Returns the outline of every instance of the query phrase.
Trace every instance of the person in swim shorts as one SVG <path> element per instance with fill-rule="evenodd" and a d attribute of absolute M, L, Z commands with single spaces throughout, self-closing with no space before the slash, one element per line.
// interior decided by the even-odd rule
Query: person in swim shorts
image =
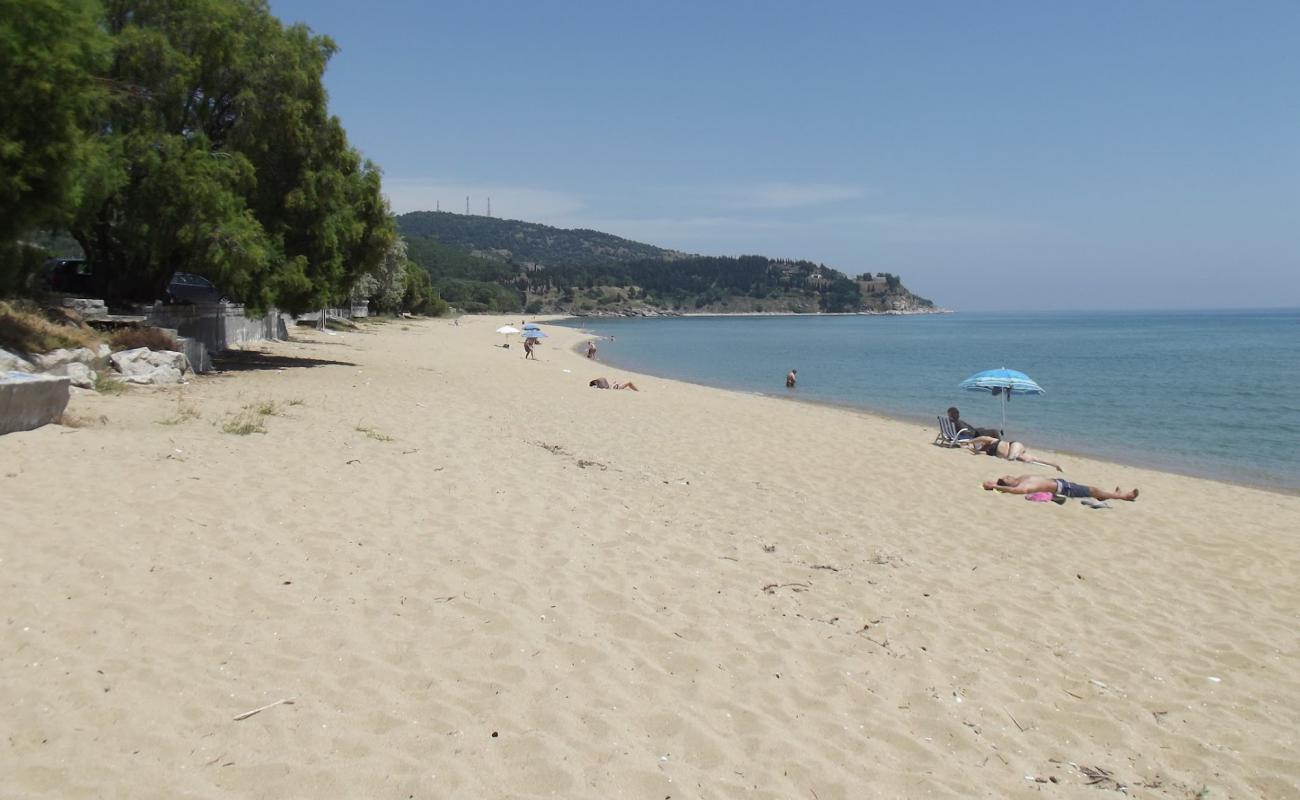
<path fill-rule="evenodd" d="M 1063 480 L 1031 475 L 1020 476 L 1003 476 L 994 481 L 985 481 L 982 485 L 985 490 L 1014 494 L 1025 495 L 1044 492 L 1063 497 L 1082 498 L 1092 498 L 1098 500 L 1118 500 L 1135 501 L 1140 492 L 1136 489 L 1125 492 L 1117 487 L 1113 492 Z"/>
<path fill-rule="evenodd" d="M 960 441 L 960 445 L 969 448 L 973 454 L 982 454 L 999 457 L 1008 460 L 1039 464 L 1054 467 L 1058 472 L 1063 471 L 1060 465 L 1045 460 L 1028 452 L 1023 443 L 1003 440 L 992 436 L 979 436 L 974 438 Z"/>

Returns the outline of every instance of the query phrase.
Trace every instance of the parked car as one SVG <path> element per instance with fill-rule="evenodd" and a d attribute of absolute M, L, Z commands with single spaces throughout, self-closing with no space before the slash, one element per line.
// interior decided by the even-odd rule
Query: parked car
<path fill-rule="evenodd" d="M 197 274 L 177 272 L 172 277 L 164 294 L 163 301 L 169 304 L 184 304 L 215 303 L 225 301 L 230 299 L 209 280 Z"/>
<path fill-rule="evenodd" d="M 42 286 L 51 291 L 85 295 L 93 291 L 91 267 L 84 258 L 53 258 L 46 261 L 39 273 Z"/>

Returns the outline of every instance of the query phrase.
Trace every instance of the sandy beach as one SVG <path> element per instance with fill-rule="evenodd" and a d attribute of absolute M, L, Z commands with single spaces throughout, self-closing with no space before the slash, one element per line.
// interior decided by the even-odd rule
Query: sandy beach
<path fill-rule="evenodd" d="M 73 423 L 0 437 L 0 707 L 0 797 L 31 798 L 694 798 L 1051 797 L 1300 798 L 1300 498 L 1062 455 L 1069 480 L 1141 490 L 1140 500 L 1099 511 L 983 492 L 979 482 L 999 475 L 1049 471 L 930 446 L 935 430 L 849 411 L 626 374 L 577 355 L 581 333 L 553 326 L 534 363 L 492 330 L 518 317 L 366 323 L 359 332 L 293 331 L 294 340 L 235 353 L 229 370 L 178 386 L 72 399 Z M 588 389 L 596 376 L 635 380 L 641 392 Z M 239 421 L 262 425 L 262 433 L 228 433 Z"/>

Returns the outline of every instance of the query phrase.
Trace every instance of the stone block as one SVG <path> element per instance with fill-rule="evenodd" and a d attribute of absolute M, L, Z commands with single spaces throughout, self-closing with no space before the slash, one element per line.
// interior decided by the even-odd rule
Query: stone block
<path fill-rule="evenodd" d="M 0 374 L 0 434 L 34 429 L 60 419 L 67 405 L 70 394 L 70 378 L 12 371 Z"/>

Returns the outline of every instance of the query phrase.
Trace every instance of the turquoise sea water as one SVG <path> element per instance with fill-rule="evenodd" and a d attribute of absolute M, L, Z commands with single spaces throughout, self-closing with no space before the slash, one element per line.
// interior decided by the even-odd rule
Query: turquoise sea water
<path fill-rule="evenodd" d="M 623 319 L 588 318 L 565 323 L 601 335 L 599 357 L 608 366 L 715 386 L 857 407 L 929 424 L 951 404 L 959 407 L 965 420 L 982 427 L 999 427 L 1001 402 L 987 394 L 960 391 L 956 384 L 977 371 L 1004 366 L 1026 372 L 1047 391 L 1041 396 L 1013 396 L 1007 411 L 1007 435 L 1029 445 L 1093 455 L 1115 461 L 1294 492 L 1300 490 L 1300 310 L 1258 311 L 1051 313 L 966 313 L 920 316 L 814 316 Z M 791 368 L 798 369 L 799 388 L 787 393 L 783 377 Z"/>

